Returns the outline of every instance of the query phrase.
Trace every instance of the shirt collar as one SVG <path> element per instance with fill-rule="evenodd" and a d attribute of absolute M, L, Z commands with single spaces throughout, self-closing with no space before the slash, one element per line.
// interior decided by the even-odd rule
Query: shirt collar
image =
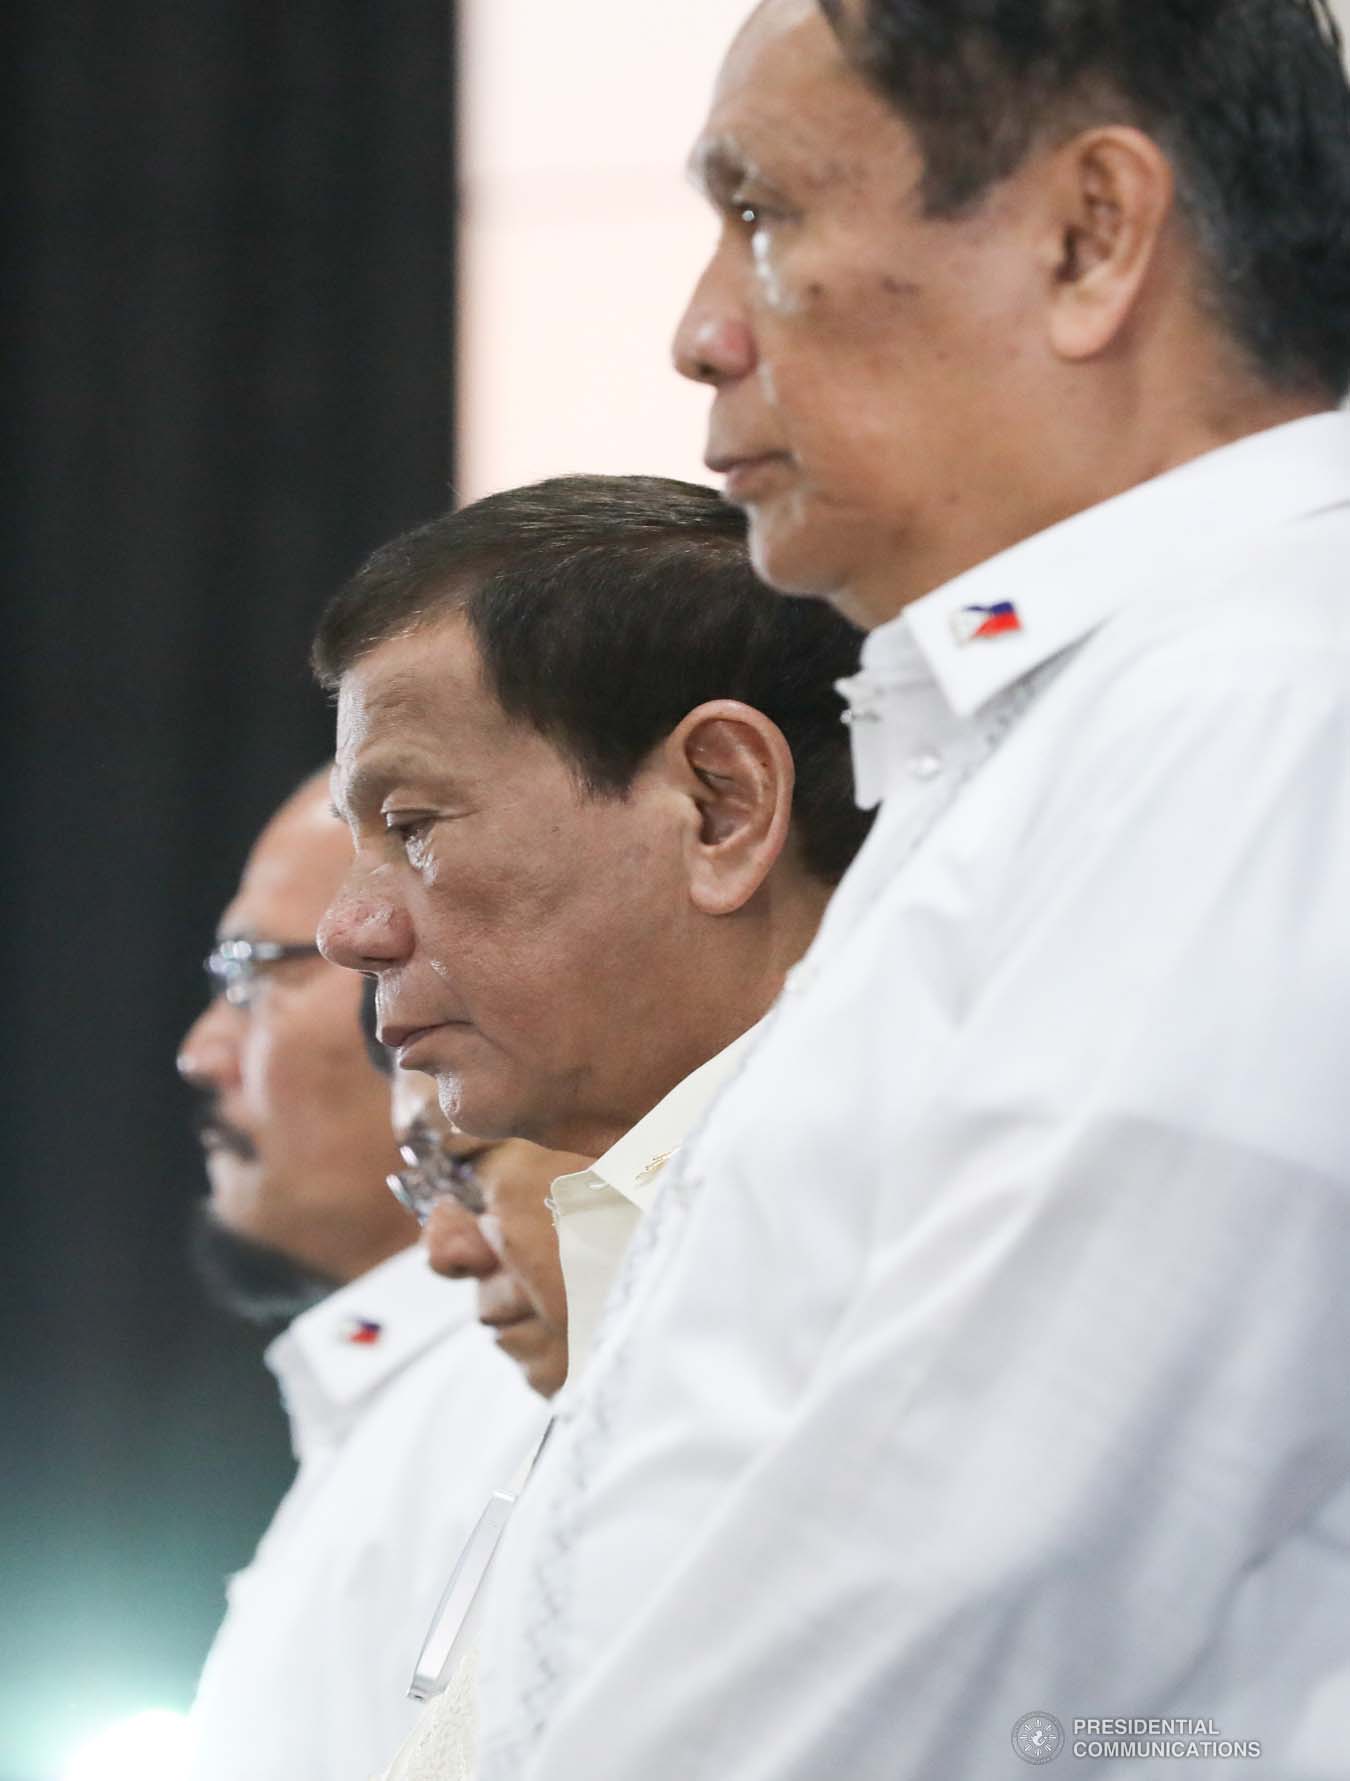
<path fill-rule="evenodd" d="M 419 1242 L 389 1258 L 300 1315 L 269 1347 L 264 1358 L 280 1384 L 289 1409 L 321 1413 L 344 1410 L 376 1390 L 433 1344 L 456 1329 L 476 1321 L 475 1282 L 446 1280 L 431 1271 L 423 1246 Z"/>
<path fill-rule="evenodd" d="M 1285 423 L 1214 450 L 1038 533 L 917 600 L 867 639 L 863 651 L 864 680 L 910 679 L 916 644 L 952 711 L 962 718 L 1096 629 L 1138 593 L 1158 585 L 1157 566 L 1176 567 L 1280 523 L 1350 500 L 1350 416 L 1331 411 Z M 968 608 L 990 608 L 1010 602 L 1020 628 L 970 641 L 958 640 Z"/>
<path fill-rule="evenodd" d="M 734 1073 L 758 1029 L 758 1023 L 688 1075 L 586 1170 L 556 1178 L 552 1192 L 556 1200 L 558 1192 L 603 1183 L 645 1212 L 649 1208 L 661 1170 L 698 1123 L 725 1082 Z"/>

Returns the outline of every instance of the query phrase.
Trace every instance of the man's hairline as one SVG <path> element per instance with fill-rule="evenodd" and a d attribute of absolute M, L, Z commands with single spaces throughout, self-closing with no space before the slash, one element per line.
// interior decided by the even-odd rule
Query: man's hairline
<path fill-rule="evenodd" d="M 477 638 L 467 603 L 478 589 L 472 585 L 461 593 L 458 604 L 426 610 L 403 626 L 384 635 L 367 638 L 351 656 L 334 681 L 332 691 L 339 697 L 346 677 L 384 645 L 462 620 L 473 644 L 478 672 L 483 686 L 508 724 L 527 730 L 550 747 L 584 796 L 599 801 L 623 802 L 628 799 L 643 772 L 690 716 L 709 704 L 737 702 L 774 727 L 786 746 L 795 771 L 797 763 L 788 738 L 777 720 L 750 701 L 721 694 L 698 702 L 676 720 L 665 734 L 657 739 L 622 783 L 600 782 L 591 776 L 576 750 L 525 715 L 507 711 L 490 679 L 487 660 Z M 797 834 L 800 829 L 795 792 L 789 814 L 790 833 Z M 341 820 L 345 820 L 330 798 L 329 810 Z"/>
<path fill-rule="evenodd" d="M 584 796 L 597 800 L 626 801 L 647 762 L 667 738 L 661 738 L 622 784 L 600 783 L 590 776 L 577 751 L 563 738 L 534 722 L 528 714 L 507 711 L 493 679 L 468 605 L 492 571 L 490 566 L 485 573 L 459 569 L 452 574 L 468 583 L 459 590 L 436 582 L 437 591 L 428 595 L 430 603 L 417 614 L 404 620 L 397 628 L 359 640 L 335 675 L 324 675 L 324 681 L 335 698 L 339 698 L 348 678 L 384 646 L 461 623 L 473 647 L 476 670 L 484 692 L 490 697 L 506 724 L 536 736 L 552 750 Z M 335 802 L 330 801 L 330 808 L 340 817 Z"/>
<path fill-rule="evenodd" d="M 466 568 L 429 582 L 418 593 L 419 609 L 401 617 L 387 629 L 381 628 L 353 639 L 335 671 L 323 671 L 316 676 L 324 689 L 337 697 L 350 674 L 382 647 L 463 620 L 473 633 L 468 604 L 486 577 Z M 475 652 L 482 668 L 482 651 L 474 637 Z"/>

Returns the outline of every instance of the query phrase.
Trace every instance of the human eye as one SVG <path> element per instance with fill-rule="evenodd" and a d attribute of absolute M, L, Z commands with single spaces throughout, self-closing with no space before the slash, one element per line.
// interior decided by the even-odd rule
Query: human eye
<path fill-rule="evenodd" d="M 787 206 L 780 200 L 754 187 L 740 186 L 731 194 L 728 207 L 734 220 L 743 230 L 752 235 L 787 221 L 790 213 Z"/>
<path fill-rule="evenodd" d="M 386 811 L 384 815 L 385 832 L 396 839 L 411 862 L 417 863 L 424 853 L 436 818 L 431 813 Z"/>
<path fill-rule="evenodd" d="M 227 992 L 227 999 L 233 1007 L 247 1011 L 254 1009 L 262 998 L 267 985 L 267 976 L 262 970 L 254 969 L 238 977 Z"/>
<path fill-rule="evenodd" d="M 463 1150 L 451 1150 L 440 1135 L 433 1133 L 419 1123 L 410 1131 L 401 1152 L 428 1206 L 437 1199 L 446 1198 L 456 1200 L 475 1216 L 485 1209 L 484 1187 L 476 1165 L 495 1149 L 495 1143 L 486 1143 Z"/>

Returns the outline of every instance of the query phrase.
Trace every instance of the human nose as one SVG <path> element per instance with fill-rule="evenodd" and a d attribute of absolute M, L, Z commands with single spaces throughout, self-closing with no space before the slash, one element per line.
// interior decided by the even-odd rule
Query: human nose
<path fill-rule="evenodd" d="M 716 387 L 742 379 L 754 370 L 757 361 L 754 339 L 747 313 L 723 252 L 719 247 L 703 273 L 675 332 L 672 355 L 677 372 L 689 379 Z"/>
<path fill-rule="evenodd" d="M 222 996 L 217 996 L 194 1022 L 184 1037 L 177 1054 L 176 1065 L 180 1077 L 192 1087 L 219 1093 L 239 1082 L 239 1035 L 245 1016 L 243 1011 L 228 1004 Z"/>
<path fill-rule="evenodd" d="M 330 962 L 359 972 L 377 972 L 404 961 L 411 948 L 411 927 L 405 908 L 392 896 L 372 882 L 370 877 L 352 872 L 344 882 L 325 911 L 317 929 L 317 942 L 322 953 Z"/>
<path fill-rule="evenodd" d="M 499 1257 L 480 1231 L 478 1220 L 462 1206 L 449 1201 L 436 1205 L 425 1228 L 429 1261 L 435 1271 L 450 1278 L 472 1278 L 483 1280 L 496 1273 L 500 1265 Z"/>

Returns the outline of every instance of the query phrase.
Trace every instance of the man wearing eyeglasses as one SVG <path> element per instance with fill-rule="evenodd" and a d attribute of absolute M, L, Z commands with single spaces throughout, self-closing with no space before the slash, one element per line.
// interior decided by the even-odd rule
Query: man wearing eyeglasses
<path fill-rule="evenodd" d="M 553 1219 L 559 1182 L 589 1169 L 591 1158 L 546 1149 L 521 1139 L 483 1140 L 461 1133 L 444 1117 L 435 1079 L 419 1071 L 395 1070 L 391 1051 L 379 1041 L 374 979 L 365 979 L 361 1021 L 372 1061 L 390 1079 L 392 1124 L 404 1166 L 387 1179 L 394 1196 L 425 1226 L 427 1254 L 432 1269 L 449 1279 L 475 1281 L 479 1319 L 504 1355 L 520 1368 L 532 1391 L 547 1399 L 557 1394 L 569 1373 L 570 1311 Z"/>
<path fill-rule="evenodd" d="M 192 1781 L 324 1781 L 374 1770 L 407 1732 L 415 1713 L 405 1694 L 421 1637 L 451 1566 L 487 1496 L 513 1476 L 537 1439 L 545 1412 L 478 1323 L 472 1283 L 440 1280 L 429 1270 L 415 1221 L 385 1186 L 399 1159 L 390 1126 L 388 1086 L 367 1058 L 358 1021 L 359 981 L 318 956 L 314 928 L 351 859 L 346 831 L 330 814 L 326 773 L 307 781 L 266 826 L 251 854 L 207 965 L 214 997 L 186 1036 L 178 1061 L 181 1075 L 205 1097 L 200 1123 L 212 1190 L 202 1213 L 202 1258 L 217 1295 L 254 1320 L 288 1323 L 266 1352 L 290 1417 L 299 1471 L 251 1565 L 231 1582 L 229 1611 L 208 1659 L 193 1711 L 196 1745 Z"/>

